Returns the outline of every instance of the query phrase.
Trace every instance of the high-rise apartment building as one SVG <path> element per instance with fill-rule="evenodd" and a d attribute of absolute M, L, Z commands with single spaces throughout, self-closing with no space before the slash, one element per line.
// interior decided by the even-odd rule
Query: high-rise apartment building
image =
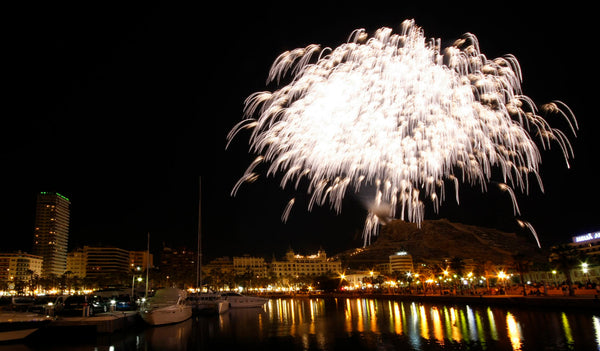
<path fill-rule="evenodd" d="M 68 241 L 70 214 L 70 200 L 66 197 L 58 193 L 50 192 L 42 192 L 38 194 L 36 207 L 35 222 L 33 246 L 32 251 L 34 255 L 42 256 L 43 260 L 42 267 L 42 276 L 47 277 L 52 275 L 61 276 L 66 270 Z"/>

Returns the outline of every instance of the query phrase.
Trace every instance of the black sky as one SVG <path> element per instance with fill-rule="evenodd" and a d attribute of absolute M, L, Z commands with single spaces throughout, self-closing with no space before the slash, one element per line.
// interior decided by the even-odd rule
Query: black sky
<path fill-rule="evenodd" d="M 72 199 L 70 247 L 102 243 L 143 250 L 148 231 L 154 248 L 162 245 L 196 247 L 199 179 L 202 175 L 203 246 L 205 258 L 240 254 L 281 255 L 289 246 L 306 253 L 322 247 L 332 253 L 360 244 L 365 211 L 356 196 L 347 195 L 341 215 L 322 207 L 307 214 L 302 192 L 279 189 L 277 180 L 264 178 L 242 187 L 234 199 L 228 193 L 254 157 L 247 153 L 247 135 L 240 135 L 226 151 L 226 134 L 242 116 L 243 100 L 253 92 L 272 88 L 264 85 L 269 67 L 280 52 L 315 43 L 334 47 L 343 43 L 355 28 L 365 28 L 370 33 L 383 26 L 397 28 L 404 19 L 414 18 L 428 37 L 440 38 L 447 45 L 468 31 L 478 36 L 482 52 L 489 58 L 513 53 L 522 65 L 524 93 L 540 104 L 557 99 L 566 102 L 577 116 L 580 128 L 577 139 L 569 135 L 576 155 L 568 170 L 557 147 L 542 153 L 542 173 L 546 193 L 533 189 L 529 196 L 519 195 L 522 218 L 535 225 L 543 245 L 569 241 L 571 236 L 599 229 L 598 216 L 597 156 L 595 83 L 598 77 L 595 53 L 597 31 L 590 8 L 576 6 L 524 9 L 504 3 L 479 5 L 415 5 L 376 3 L 359 5 L 292 3 L 285 9 L 277 2 L 258 5 L 225 3 L 208 8 L 203 5 L 181 7 L 171 6 L 95 5 L 26 7 L 12 9 L 4 47 L 5 95 L 0 154 L 4 192 L 0 217 L 4 226 L 0 251 L 17 250 L 30 251 L 36 195 L 39 191 L 56 191 Z M 448 217 L 453 220 L 517 231 L 508 197 L 491 187 L 487 194 L 462 186 L 460 208 L 447 199 L 437 217 L 428 207 L 428 218 Z M 287 201 L 295 195 L 299 199 L 286 225 L 279 219 Z M 566 131 L 558 121 L 549 121 Z"/>

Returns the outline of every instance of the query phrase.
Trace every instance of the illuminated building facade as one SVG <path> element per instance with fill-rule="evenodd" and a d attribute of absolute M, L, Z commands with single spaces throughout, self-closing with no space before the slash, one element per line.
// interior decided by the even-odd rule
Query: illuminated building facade
<path fill-rule="evenodd" d="M 234 272 L 233 262 L 228 256 L 224 256 L 210 261 L 208 264 L 202 264 L 202 273 L 208 275 L 217 272 L 221 274 L 226 274 Z"/>
<path fill-rule="evenodd" d="M 42 272 L 42 276 L 46 277 L 53 276 L 60 276 L 66 271 L 67 257 L 67 250 L 69 230 L 70 214 L 70 200 L 64 196 L 58 193 L 48 192 L 42 192 L 38 194 L 36 206 L 35 223 L 33 246 L 32 254 L 43 257 Z"/>
<path fill-rule="evenodd" d="M 411 255 L 404 251 L 400 251 L 393 255 L 389 256 L 390 272 L 414 272 L 413 259 Z"/>
<path fill-rule="evenodd" d="M 315 255 L 299 255 L 294 253 L 291 248 L 286 254 L 285 259 L 281 261 L 273 260 L 271 263 L 271 270 L 277 277 L 286 276 L 295 276 L 304 275 L 315 276 L 331 274 L 339 274 L 341 271 L 341 261 L 336 259 L 328 259 L 324 250 L 319 250 Z"/>
<path fill-rule="evenodd" d="M 165 246 L 160 254 L 159 268 L 161 272 L 173 278 L 188 275 L 192 272 L 196 272 L 197 252 L 183 248 L 171 248 Z"/>
<path fill-rule="evenodd" d="M 86 246 L 83 248 L 78 248 L 68 253 L 67 258 L 67 270 L 74 276 L 81 278 L 85 278 L 90 273 L 92 277 L 104 274 L 121 273 L 130 272 L 134 270 L 141 271 L 145 270 L 146 265 L 151 268 L 153 267 L 153 255 L 145 251 L 127 251 L 123 249 L 112 247 L 96 247 Z"/>
<path fill-rule="evenodd" d="M 21 282 L 28 282 L 35 276 L 41 276 L 43 259 L 41 256 L 18 252 L 16 253 L 0 253 L 0 281 L 12 283 Z"/>
<path fill-rule="evenodd" d="M 98 247 L 84 246 L 84 254 L 86 258 L 86 277 L 93 278 L 107 277 L 119 273 L 129 274 L 130 270 L 129 251 L 120 248 L 112 247 Z"/>
<path fill-rule="evenodd" d="M 572 237 L 572 242 L 568 245 L 580 252 L 582 256 L 591 258 L 591 260 L 585 260 L 579 264 L 576 268 L 571 271 L 571 280 L 577 282 L 598 282 L 600 279 L 600 266 L 592 264 L 600 258 L 600 232 L 594 232 Z"/>
<path fill-rule="evenodd" d="M 600 256 L 600 232 L 593 232 L 572 237 L 572 242 L 567 244 L 568 249 L 566 254 L 570 255 L 574 250 L 581 261 L 570 269 L 570 281 L 578 283 L 594 282 L 595 283 L 600 282 L 600 266 L 594 264 Z M 536 282 L 542 281 L 548 283 L 559 284 L 565 281 L 566 277 L 564 273 L 556 269 L 552 271 L 533 271 L 525 273 L 525 279 Z M 558 257 L 556 253 L 553 253 L 549 256 L 551 265 Z M 586 257 L 592 258 L 589 261 Z"/>
<path fill-rule="evenodd" d="M 147 268 L 153 268 L 153 255 L 147 251 L 129 251 L 130 265 L 130 269 L 135 270 L 144 270 Z"/>
<path fill-rule="evenodd" d="M 87 257 L 85 254 L 83 249 L 79 248 L 72 251 L 67 254 L 67 272 L 71 272 L 72 275 L 81 278 L 85 278 L 86 276 Z"/>
<path fill-rule="evenodd" d="M 600 257 L 600 232 L 593 233 L 589 233 L 577 236 L 572 237 L 572 242 L 568 245 L 576 249 L 585 255 L 590 256 Z"/>
<path fill-rule="evenodd" d="M 255 276 L 263 277 L 267 276 L 267 265 L 263 257 L 252 257 L 248 255 L 244 255 L 240 257 L 233 257 L 233 268 L 235 273 L 238 274 L 251 273 Z"/>

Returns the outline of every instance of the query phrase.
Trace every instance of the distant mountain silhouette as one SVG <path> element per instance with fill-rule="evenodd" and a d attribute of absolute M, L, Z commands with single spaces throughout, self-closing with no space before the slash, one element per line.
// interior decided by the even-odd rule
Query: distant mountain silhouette
<path fill-rule="evenodd" d="M 405 251 L 412 255 L 414 261 L 433 262 L 439 262 L 447 258 L 459 257 L 463 259 L 472 259 L 477 263 L 490 261 L 495 264 L 507 263 L 512 261 L 512 255 L 519 253 L 523 254 L 535 262 L 543 262 L 548 260 L 548 252 L 538 248 L 534 241 L 516 234 L 504 232 L 499 230 L 451 222 L 445 219 L 422 221 L 420 229 L 416 224 L 398 220 L 393 220 L 381 228 L 381 232 L 372 244 L 364 248 L 349 250 L 337 255 L 352 268 L 363 268 L 378 263 L 388 262 L 389 256 L 399 251 Z"/>

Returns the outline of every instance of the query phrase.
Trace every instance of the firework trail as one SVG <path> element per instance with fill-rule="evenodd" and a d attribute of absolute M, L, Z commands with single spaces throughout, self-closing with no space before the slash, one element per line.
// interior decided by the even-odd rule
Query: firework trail
<path fill-rule="evenodd" d="M 241 129 L 251 128 L 250 151 L 259 155 L 231 191 L 234 196 L 242 183 L 257 178 L 255 168 L 262 163 L 268 164 L 266 176 L 280 174 L 282 189 L 292 181 L 297 189 L 300 179 L 308 179 L 309 208 L 327 203 L 338 212 L 348 187 L 357 193 L 363 185 L 375 186 L 375 196 L 364 227 L 365 244 L 384 221 L 397 217 L 420 224 L 424 217 L 424 200 L 431 201 L 436 212 L 445 198 L 445 182 L 454 184 L 457 203 L 459 183 L 479 186 L 485 192 L 493 174 L 499 171 L 503 180 L 501 189 L 509 192 L 516 215 L 518 211 L 513 188 L 528 192 L 530 173 L 542 187 L 539 175 L 540 153 L 533 137 L 547 150 L 553 141 L 559 146 L 567 163 L 573 152 L 566 135 L 548 124 L 532 100 L 521 93 L 521 73 L 518 61 L 511 55 L 489 60 L 480 52 L 477 37 L 468 34 L 443 50 L 439 39 L 426 39 L 422 29 L 410 20 L 402 23 L 399 35 L 388 28 L 381 28 L 370 38 L 363 29 L 354 31 L 347 42 L 334 49 L 312 45 L 283 53 L 273 63 L 267 82 L 279 82 L 289 74 L 290 82 L 274 92 L 256 92 L 245 100 L 245 118 L 232 129 L 228 136 L 228 144 Z M 556 101 L 541 107 L 540 111 L 564 116 L 574 134 L 578 125 L 566 104 Z M 287 220 L 293 201 L 286 206 L 282 220 Z"/>

